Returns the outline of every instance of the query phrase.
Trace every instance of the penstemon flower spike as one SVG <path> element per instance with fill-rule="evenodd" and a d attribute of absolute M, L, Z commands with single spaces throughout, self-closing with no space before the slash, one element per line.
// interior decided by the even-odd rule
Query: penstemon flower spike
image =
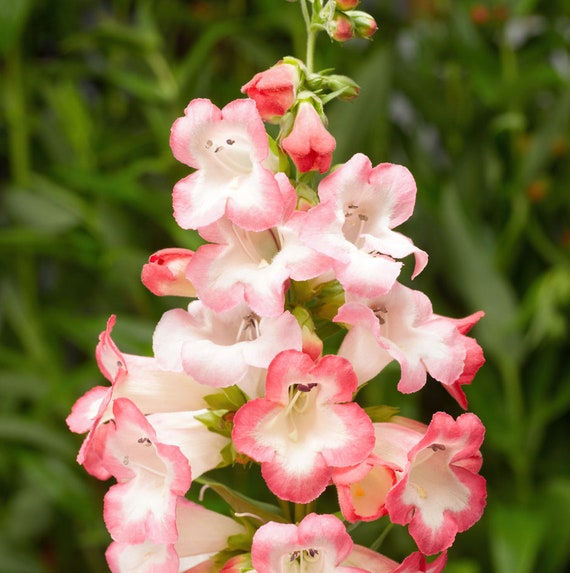
<path fill-rule="evenodd" d="M 417 190 L 413 176 L 406 167 L 385 162 L 375 166 L 360 152 L 330 172 L 336 141 L 328 131 L 325 107 L 332 99 L 353 99 L 360 88 L 349 77 L 314 69 L 316 38 L 322 31 L 335 41 L 370 37 L 377 28 L 372 16 L 357 9 L 358 0 L 299 0 L 307 35 L 306 61 L 287 56 L 243 85 L 241 97 L 221 109 L 205 98 L 193 99 L 172 126 L 170 143 L 174 156 L 192 171 L 173 187 L 174 220 L 184 229 L 195 229 L 205 242 L 195 252 L 173 246 L 152 254 L 142 270 L 142 282 L 157 296 L 180 296 L 183 306 L 166 311 L 154 329 L 152 358 L 121 353 L 111 337 L 116 317 L 111 317 L 95 351 L 99 368 L 111 385 L 95 387 L 78 400 L 67 420 L 71 431 L 87 434 L 77 460 L 98 479 L 116 478 L 104 499 L 104 519 L 112 540 L 106 555 L 112 573 L 246 572 L 433 573 L 442 572 L 455 537 L 479 520 L 486 502 L 485 479 L 479 474 L 484 426 L 474 413 L 466 412 L 456 419 L 437 411 L 428 424 L 396 415 L 399 408 L 382 404 L 358 405 L 354 397 L 363 384 L 376 383 L 384 368 L 394 360 L 400 367 L 399 392 L 408 393 L 423 390 L 429 373 L 467 410 L 465 390 L 484 361 L 483 350 L 467 332 L 483 315 L 482 311 L 457 320 L 435 314 L 428 296 L 399 282 L 404 258 L 415 257 L 412 279 L 426 268 L 428 255 L 396 229 L 412 215 Z M 246 470 L 255 464 L 276 504 L 263 503 L 209 477 L 211 470 L 239 464 Z M 399 564 L 377 551 L 395 524 L 406 527 L 418 548 Z M 345 523 L 354 524 L 386 518 L 389 524 L 372 548 L 355 544 Z M 205 508 L 203 487 L 220 496 L 230 506 L 230 517 Z M 191 483 L 202 484 L 198 504 L 186 499 Z M 338 506 L 322 496 L 328 487 L 336 488 Z M 268 136 L 263 122 L 279 125 L 275 141 Z M 332 334 L 341 335 L 341 343 L 332 344 Z"/>

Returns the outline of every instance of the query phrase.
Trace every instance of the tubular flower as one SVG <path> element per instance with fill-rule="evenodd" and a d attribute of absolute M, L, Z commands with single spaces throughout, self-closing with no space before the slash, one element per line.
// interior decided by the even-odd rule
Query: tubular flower
<path fill-rule="evenodd" d="M 174 542 L 161 544 L 150 541 L 135 543 L 114 542 L 109 546 L 106 555 L 112 573 L 178 573 L 207 563 L 212 556 L 228 547 L 228 537 L 245 532 L 243 527 L 230 518 L 207 509 L 182 497 L 177 500 L 176 513 L 176 528 L 178 535 Z"/>
<path fill-rule="evenodd" d="M 404 525 L 409 524 L 409 531 L 422 553 L 429 555 L 443 551 L 451 546 L 457 533 L 467 530 L 481 517 L 486 501 L 485 479 L 478 474 L 482 461 L 479 449 L 483 441 L 484 427 L 478 417 L 471 413 L 462 414 L 455 420 L 446 413 L 436 412 L 424 434 L 411 428 L 391 423 L 376 424 L 376 453 L 402 467 L 402 471 L 397 473 L 398 481 L 386 496 L 386 508 L 392 521 Z"/>
<path fill-rule="evenodd" d="M 269 157 L 269 147 L 263 123 L 253 100 L 244 99 L 231 102 L 221 110 L 206 99 L 195 99 L 186 107 L 184 117 L 178 118 L 172 126 L 170 142 L 174 156 L 180 161 L 198 170 L 175 184 L 173 195 L 174 215 L 179 225 L 186 229 L 197 229 L 210 224 L 225 216 L 242 228 L 258 231 L 271 227 L 281 219 L 282 211 L 281 195 L 272 172 L 265 168 L 263 162 Z"/>
<path fill-rule="evenodd" d="M 429 298 L 419 291 L 410 289 L 397 282 L 387 294 L 370 299 L 351 299 L 341 307 L 334 320 L 352 326 L 342 343 L 339 353 L 352 361 L 361 383 L 373 377 L 395 358 L 401 366 L 401 375 L 397 388 L 404 393 L 416 392 L 425 385 L 428 373 L 445 386 L 464 408 L 468 404 L 460 386 L 470 382 L 484 359 L 478 343 L 462 334 L 483 315 L 482 311 L 460 321 L 434 314 Z"/>
<path fill-rule="evenodd" d="M 322 180 L 319 186 L 320 203 L 309 211 L 303 225 L 301 237 L 312 248 L 329 256 L 333 261 L 333 268 L 339 281 L 348 292 L 365 297 L 379 296 L 388 292 L 399 275 L 402 263 L 393 260 L 414 254 L 416 262 L 412 278 L 418 274 L 427 264 L 427 254 L 414 246 L 411 240 L 392 229 L 408 219 L 412 213 L 415 201 L 416 187 L 413 177 L 405 167 L 386 163 L 373 167 L 369 159 L 361 154 L 356 154 L 351 159 Z"/>
<path fill-rule="evenodd" d="M 258 396 L 256 369 L 266 369 L 271 361 L 280 351 L 292 348 L 300 351 L 302 347 L 302 335 L 300 326 L 294 316 L 287 311 L 274 318 L 260 317 L 243 303 L 225 312 L 217 313 L 207 307 L 200 301 L 192 301 L 187 310 L 175 309 L 166 312 L 155 329 L 153 345 L 157 361 L 166 368 L 178 371 L 183 370 L 200 383 L 215 387 L 224 387 L 236 384 L 250 396 Z"/>
<path fill-rule="evenodd" d="M 304 172 L 315 170 L 323 173 L 329 169 L 332 159 L 332 154 L 336 146 L 335 139 L 327 130 L 317 112 L 311 103 L 304 101 L 299 105 L 291 132 L 282 140 L 281 144 L 284 151 L 288 154 L 299 171 Z"/>
<path fill-rule="evenodd" d="M 365 573 L 360 569 L 344 565 L 343 561 L 349 556 L 353 546 L 352 540 L 339 519 L 332 515 L 318 515 L 313 513 L 306 516 L 298 525 L 269 522 L 259 528 L 254 535 L 251 553 L 253 567 L 257 573 L 334 573 Z"/>
<path fill-rule="evenodd" d="M 199 384 L 185 373 L 162 370 L 154 358 L 121 353 L 114 342 L 111 335 L 115 322 L 115 316 L 110 316 L 106 329 L 100 336 L 96 351 L 98 366 L 104 376 L 111 382 L 111 386 L 99 386 L 90 390 L 76 401 L 66 421 L 71 431 L 78 433 L 89 432 L 81 447 L 77 460 L 91 474 L 101 479 L 107 479 L 111 476 L 102 465 L 97 452 L 93 447 L 93 438 L 100 426 L 113 418 L 113 400 L 122 397 L 128 398 L 144 413 L 188 411 L 200 410 L 208 406 L 202 398 L 211 392 L 211 388 Z"/>
<path fill-rule="evenodd" d="M 266 382 L 266 395 L 245 404 L 236 412 L 232 437 L 237 450 L 261 463 L 262 474 L 269 488 L 280 498 L 298 503 L 308 503 L 320 495 L 330 482 L 334 468 L 352 466 L 366 459 L 374 444 L 374 433 L 371 421 L 362 408 L 352 401 L 352 395 L 356 388 L 356 378 L 349 362 L 335 355 L 326 355 L 314 362 L 307 354 L 293 350 L 286 350 L 277 355 L 269 366 Z"/>
<path fill-rule="evenodd" d="M 110 488 L 104 499 L 104 519 L 113 540 L 128 543 L 141 543 L 148 541 L 159 543 L 174 543 L 178 537 L 175 522 L 175 510 L 178 497 L 184 496 L 190 486 L 191 474 L 187 460 L 176 446 L 166 445 L 157 441 L 155 431 L 146 418 L 131 401 L 125 398 L 117 398 L 113 405 L 114 420 L 102 426 L 96 438 L 102 464 L 119 482 Z"/>
<path fill-rule="evenodd" d="M 274 228 L 259 232 L 248 231 L 240 228 L 225 219 L 200 231 L 201 235 L 212 243 L 200 246 L 188 266 L 187 275 L 195 286 L 201 301 L 216 312 L 226 311 L 244 302 L 259 316 L 277 316 L 283 314 L 285 294 L 290 280 L 306 280 L 317 276 L 331 267 L 329 259 L 303 243 L 299 237 L 299 228 L 306 213 L 295 211 L 295 192 L 288 179 L 282 172 L 275 175 L 279 183 L 285 208 L 282 222 Z"/>

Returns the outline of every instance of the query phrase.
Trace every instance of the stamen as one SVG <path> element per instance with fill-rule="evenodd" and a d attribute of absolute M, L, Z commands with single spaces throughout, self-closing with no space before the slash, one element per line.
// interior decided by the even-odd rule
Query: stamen
<path fill-rule="evenodd" d="M 297 384 L 297 389 L 302 392 L 308 392 L 313 388 L 317 386 L 317 383 L 313 382 L 310 383 L 306 385 L 302 384 Z"/>
<path fill-rule="evenodd" d="M 435 443 L 429 446 L 434 452 L 439 451 L 444 451 L 446 450 L 446 446 L 442 444 Z"/>
<path fill-rule="evenodd" d="M 372 311 L 377 318 L 380 324 L 380 325 L 384 325 L 386 321 L 386 319 L 384 315 L 388 312 L 385 306 L 383 306 L 385 305 L 377 307 L 371 308 Z"/>
<path fill-rule="evenodd" d="M 259 317 L 255 313 L 251 313 L 243 318 L 237 333 L 236 338 L 236 342 L 245 341 L 249 341 L 256 340 L 260 336 L 259 321 Z"/>
<path fill-rule="evenodd" d="M 242 236 L 242 232 L 246 233 L 234 225 L 232 225 L 233 230 L 234 234 L 237 239 L 243 250 L 251 260 L 251 261 L 259 265 L 260 259 L 259 254 L 251 242 L 248 235 Z"/>

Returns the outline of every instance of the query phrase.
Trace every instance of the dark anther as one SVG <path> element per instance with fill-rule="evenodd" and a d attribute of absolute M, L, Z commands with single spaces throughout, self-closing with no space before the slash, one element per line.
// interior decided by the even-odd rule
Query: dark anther
<path fill-rule="evenodd" d="M 435 443 L 430 446 L 429 446 L 434 452 L 439 451 L 445 451 L 447 446 L 440 444 Z"/>
<path fill-rule="evenodd" d="M 297 389 L 302 392 L 308 392 L 318 384 L 316 383 L 312 382 L 306 385 L 302 384 L 297 384 Z"/>

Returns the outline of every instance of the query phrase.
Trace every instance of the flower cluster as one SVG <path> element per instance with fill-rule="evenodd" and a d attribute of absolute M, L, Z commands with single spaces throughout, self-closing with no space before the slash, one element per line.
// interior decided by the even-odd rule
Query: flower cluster
<path fill-rule="evenodd" d="M 425 386 L 428 373 L 466 410 L 467 401 L 463 386 L 470 383 L 484 360 L 480 345 L 466 334 L 483 313 L 456 320 L 435 314 L 426 295 L 399 282 L 404 258 L 414 256 L 412 279 L 426 267 L 428 255 L 396 229 L 412 215 L 416 194 L 415 180 L 405 167 L 389 163 L 374 164 L 360 153 L 330 171 L 335 140 L 328 130 L 323 108 L 332 97 L 353 98 L 359 90 L 350 79 L 327 72 L 315 73 L 299 60 L 287 57 L 243 86 L 244 95 L 221 109 L 207 99 L 193 99 L 172 126 L 170 143 L 174 157 L 193 170 L 173 187 L 174 218 L 180 227 L 197 231 L 205 242 L 195 251 L 170 247 L 153 254 L 142 270 L 142 281 L 154 294 L 189 298 L 187 306 L 166 311 L 155 328 L 152 358 L 121 353 L 111 338 L 116 317 L 111 317 L 96 349 L 98 366 L 111 385 L 94 388 L 77 401 L 67 421 L 71 431 L 87 434 L 77 459 L 91 475 L 103 480 L 116 478 L 104 498 L 104 520 L 113 540 L 106 555 L 112 572 L 255 571 L 262 573 L 301 571 L 440 572 L 457 533 L 470 528 L 481 516 L 485 503 L 485 481 L 479 474 L 484 426 L 472 412 L 455 418 L 437 411 L 428 425 L 357 404 L 355 394 L 394 360 L 400 365 L 399 391 L 413 393 Z M 273 512 L 260 504 L 257 511 L 222 515 L 186 498 L 190 485 L 213 469 L 237 463 L 260 464 L 263 480 L 282 508 Z M 335 487 L 341 516 L 347 522 L 371 521 L 387 515 L 390 521 L 407 527 L 419 550 L 399 563 L 353 542 L 339 516 L 315 512 L 321 493 Z M 322 6 L 317 17 L 330 10 L 322 26 L 333 37 L 339 33 L 341 18 L 349 21 L 351 33 L 362 32 L 363 13 L 353 10 L 357 2 L 339 1 Z M 335 353 L 324 351 L 324 341 L 331 332 L 344 335 Z M 266 132 L 264 121 L 280 125 L 275 141 Z M 295 504 L 295 518 L 287 514 L 288 502 Z"/>

